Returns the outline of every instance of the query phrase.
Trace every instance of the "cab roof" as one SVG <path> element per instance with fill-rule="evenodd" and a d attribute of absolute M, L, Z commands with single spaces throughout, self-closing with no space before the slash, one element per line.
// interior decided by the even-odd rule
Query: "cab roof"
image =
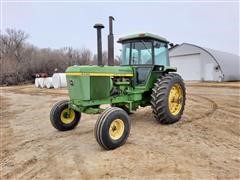
<path fill-rule="evenodd" d="M 121 43 L 123 43 L 125 41 L 139 39 L 152 39 L 160 41 L 166 42 L 168 43 L 167 39 L 157 35 L 151 33 L 147 33 L 147 32 L 145 33 L 138 33 L 129 35 L 119 38 L 118 42 Z"/>

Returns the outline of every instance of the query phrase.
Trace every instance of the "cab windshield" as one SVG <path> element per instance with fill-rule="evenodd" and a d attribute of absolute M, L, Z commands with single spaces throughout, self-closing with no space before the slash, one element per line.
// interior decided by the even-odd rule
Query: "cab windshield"
<path fill-rule="evenodd" d="M 121 63 L 123 65 L 129 65 L 129 64 L 133 65 L 148 64 L 152 64 L 152 42 L 150 41 L 144 41 L 142 40 L 140 41 L 125 43 L 124 42 L 122 51 L 121 60 L 122 60 Z"/>
<path fill-rule="evenodd" d="M 136 41 L 123 43 L 122 47 L 121 60 L 121 65 L 153 65 L 153 61 L 157 65 L 169 65 L 168 56 L 168 51 L 167 44 L 163 42 L 161 42 L 150 40 L 138 40 L 140 41 Z"/>

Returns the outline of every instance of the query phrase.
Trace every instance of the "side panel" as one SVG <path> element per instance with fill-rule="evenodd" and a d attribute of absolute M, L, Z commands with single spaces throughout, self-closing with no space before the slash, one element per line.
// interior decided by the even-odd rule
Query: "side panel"
<path fill-rule="evenodd" d="M 92 76 L 94 77 L 90 77 L 90 92 L 91 100 L 95 100 L 100 99 L 98 100 L 110 97 L 110 89 L 111 91 L 110 82 L 110 77 L 96 77 Z"/>
<path fill-rule="evenodd" d="M 90 100 L 90 77 L 84 76 L 81 77 L 77 76 L 66 76 L 67 78 L 68 89 L 69 93 L 70 99 Z"/>
<path fill-rule="evenodd" d="M 93 100 L 107 98 L 110 96 L 110 89 L 111 91 L 110 77 L 102 77 L 76 76 L 67 76 L 67 79 L 69 94 L 71 100 Z"/>

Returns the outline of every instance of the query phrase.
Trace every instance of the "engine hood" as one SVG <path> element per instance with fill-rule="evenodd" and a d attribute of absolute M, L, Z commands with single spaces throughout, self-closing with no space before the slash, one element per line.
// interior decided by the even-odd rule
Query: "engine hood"
<path fill-rule="evenodd" d="M 97 66 L 93 65 L 95 66 L 71 66 L 67 68 L 65 73 L 66 73 L 67 76 L 113 76 L 111 77 L 117 76 L 132 77 L 133 75 L 133 68 L 129 66 Z"/>

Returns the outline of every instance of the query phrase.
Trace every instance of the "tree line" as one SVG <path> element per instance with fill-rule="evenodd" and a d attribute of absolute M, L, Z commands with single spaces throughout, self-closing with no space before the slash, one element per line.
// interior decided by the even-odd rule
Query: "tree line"
<path fill-rule="evenodd" d="M 40 73 L 46 73 L 50 76 L 56 72 L 64 72 L 68 66 L 75 65 L 93 65 L 97 64 L 97 58 L 96 54 L 93 54 L 90 49 L 85 48 L 79 49 L 75 49 L 71 47 L 66 47 L 59 49 L 43 48 L 39 48 L 27 42 L 28 37 L 29 39 L 29 34 L 21 30 L 11 29 L 6 29 L 5 33 L 0 32 L 0 66 L 1 70 L 0 75 L 0 85 L 15 85 L 28 82 L 33 81 L 35 74 Z M 103 63 L 107 65 L 107 52 L 103 52 Z M 119 61 L 116 59 L 114 64 L 118 64 Z"/>

